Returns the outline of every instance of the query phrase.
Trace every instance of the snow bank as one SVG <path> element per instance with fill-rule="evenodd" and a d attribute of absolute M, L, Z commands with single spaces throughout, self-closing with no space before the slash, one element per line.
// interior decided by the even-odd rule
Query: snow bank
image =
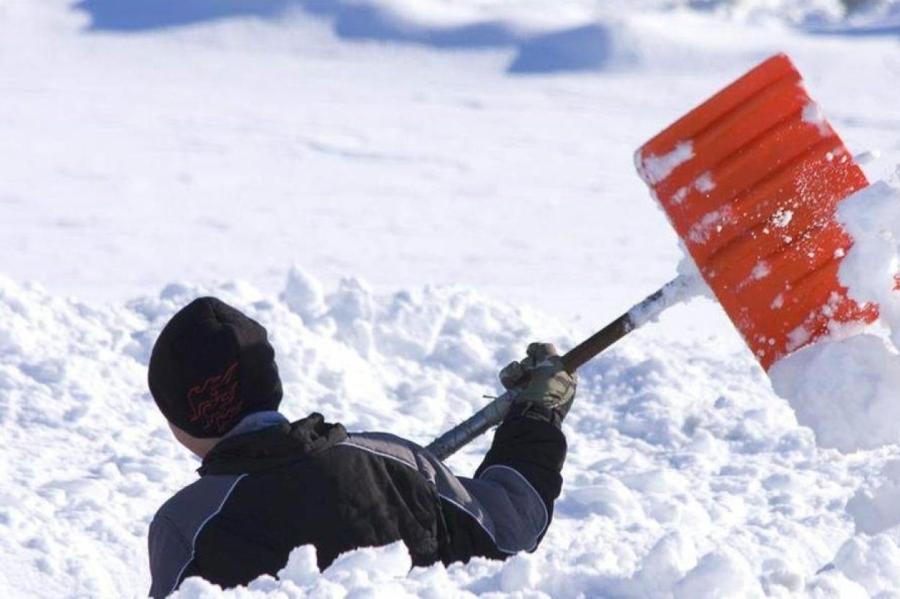
<path fill-rule="evenodd" d="M 895 14 L 898 4 L 896 0 L 870 0 L 863 3 L 838 0 L 635 0 L 606 7 L 591 0 L 563 0 L 556 2 L 554 14 L 549 16 L 543 4 L 521 0 L 259 0 L 249 3 L 238 0 L 181 0 L 176 7 L 165 0 L 145 0 L 141 6 L 126 10 L 114 0 L 80 0 L 76 6 L 90 15 L 94 29 L 126 31 L 160 28 L 238 17 L 278 18 L 292 11 L 302 10 L 335 18 L 337 30 L 349 37 L 382 37 L 451 46 L 468 45 L 494 45 L 515 40 L 523 24 L 572 22 L 611 12 L 622 12 L 628 9 L 666 11 L 684 8 L 714 13 L 741 21 L 772 19 L 810 26 L 888 18 Z M 855 10 L 848 10 L 848 5 L 857 5 Z"/>
<path fill-rule="evenodd" d="M 846 330 L 835 329 L 832 335 L 779 361 L 770 371 L 774 389 L 791 403 L 799 422 L 814 429 L 818 445 L 851 452 L 897 445 L 900 441 L 900 345 L 900 295 L 897 291 L 897 276 L 900 265 L 900 191 L 882 181 L 851 196 L 839 206 L 838 219 L 855 240 L 839 270 L 840 281 L 848 287 L 850 296 L 861 303 L 877 302 L 880 312 L 879 326 Z M 869 597 L 896 590 L 900 582 L 900 460 L 886 462 L 878 473 L 869 477 L 846 504 L 846 510 L 854 523 L 856 533 L 843 544 L 826 568 L 806 585 L 811 596 Z"/>
<path fill-rule="evenodd" d="M 233 282 L 209 288 L 170 284 L 159 295 L 138 298 L 123 306 L 91 306 L 75 300 L 53 297 L 37 285 L 20 285 L 0 275 L 0 476 L 0 559 L 4 564 L 0 580 L 27 595 L 113 597 L 132 596 L 136 579 L 142 593 L 147 586 L 146 533 L 150 518 L 166 497 L 191 480 L 197 463 L 174 443 L 146 388 L 146 368 L 153 342 L 168 318 L 194 297 L 210 293 L 238 306 L 270 328 L 285 388 L 284 412 L 298 418 L 316 409 L 354 429 L 387 429 L 424 443 L 483 404 L 482 394 L 496 391 L 496 368 L 522 354 L 528 340 L 540 337 L 568 346 L 563 326 L 553 320 L 458 289 L 427 289 L 376 297 L 362 282 L 349 278 L 327 294 L 315 278 L 292 269 L 279 299 L 267 297 L 245 283 Z M 461 469 L 473 468 L 484 441 L 458 456 Z"/>
<path fill-rule="evenodd" d="M 514 48 L 515 54 L 507 69 L 515 73 L 541 73 L 563 71 L 598 70 L 630 60 L 628 27 L 617 19 L 618 11 L 606 10 L 587 2 L 571 1 L 549 15 L 540 4 L 517 2 L 482 2 L 421 0 L 261 0 L 251 3 L 233 0 L 182 0 L 176 6 L 166 0 L 149 0 L 136 7 L 123 8 L 117 0 L 81 0 L 75 7 L 90 16 L 90 29 L 96 31 L 131 31 L 174 27 L 227 19 L 254 17 L 269 20 L 288 18 L 292 14 L 305 12 L 330 20 L 335 35 L 346 40 L 374 40 L 424 45 L 439 48 Z"/>
<path fill-rule="evenodd" d="M 900 358 L 897 351 L 900 340 L 900 293 L 896 293 L 896 276 L 900 262 L 900 190 L 880 181 L 844 200 L 839 208 L 838 218 L 855 241 L 842 262 L 839 274 L 841 282 L 848 287 L 850 296 L 861 304 L 872 302 L 879 304 L 880 322 L 887 334 L 878 335 L 878 329 L 863 331 L 859 327 L 848 330 L 835 329 L 831 337 L 787 356 L 771 367 L 770 374 L 776 392 L 790 401 L 800 423 L 811 427 L 815 431 L 819 445 L 848 452 L 900 442 Z"/>
<path fill-rule="evenodd" d="M 551 339 L 565 349 L 574 343 L 560 324 L 534 311 L 491 300 L 466 289 L 428 288 L 382 295 L 353 278 L 327 289 L 309 274 L 294 268 L 276 298 L 238 281 L 203 288 L 176 283 L 120 306 L 94 306 L 0 277 L 0 496 L 0 580 L 23 595 L 117 597 L 141 594 L 148 586 L 145 531 L 154 512 L 166 498 L 193 479 L 196 462 L 174 442 L 145 388 L 146 364 L 154 339 L 171 314 L 198 294 L 215 294 L 243 309 L 269 327 L 285 385 L 284 413 L 296 418 L 316 409 L 354 430 L 388 430 L 424 443 L 483 404 L 482 394 L 496 391 L 496 368 L 517 356 L 531 338 Z M 412 570 L 400 545 L 349 552 L 324 573 L 315 571 L 312 547 L 297 548 L 277 579 L 267 576 L 225 594 L 234 597 L 556 596 L 691 597 L 786 595 L 815 583 L 818 588 L 894 588 L 890 576 L 858 568 L 849 548 L 840 577 L 814 574 L 833 558 L 854 528 L 842 507 L 864 479 L 875 476 L 888 453 L 863 464 L 817 450 L 808 431 L 796 424 L 787 405 L 770 396 L 760 372 L 739 342 L 710 353 L 706 338 L 692 342 L 668 336 L 659 324 L 648 324 L 583 369 L 579 396 L 566 423 L 570 451 L 555 519 L 539 551 L 502 562 L 482 561 Z M 461 474 L 471 473 L 487 447 L 484 437 L 453 457 L 449 465 Z M 181 597 L 220 597 L 218 588 L 196 578 L 183 584 Z M 853 551 L 881 551 L 880 545 Z"/>
<path fill-rule="evenodd" d="M 421 45 L 444 49 L 512 48 L 515 53 L 506 70 L 513 73 L 541 73 L 567 71 L 602 70 L 635 64 L 643 53 L 659 53 L 659 47 L 650 45 L 633 31 L 633 25 L 640 27 L 640 16 L 650 11 L 669 14 L 666 18 L 675 18 L 674 13 L 702 12 L 739 23 L 767 21 L 792 24 L 820 31 L 839 31 L 843 28 L 896 26 L 898 11 L 893 0 L 869 3 L 862 15 L 848 11 L 840 0 L 648 0 L 609 4 L 585 0 L 567 0 L 554 3 L 554 11 L 548 12 L 544 3 L 521 0 L 304 0 L 180 0 L 177 4 L 166 0 L 149 0 L 125 7 L 117 0 L 78 0 L 74 8 L 88 16 L 90 31 L 130 32 L 170 28 L 240 18 L 252 18 L 273 21 L 293 18 L 296 14 L 309 14 L 329 20 L 335 35 L 346 40 L 372 40 Z"/>
<path fill-rule="evenodd" d="M 402 599 L 420 596 L 422 592 L 434 593 L 440 589 L 440 574 L 419 576 L 413 584 L 403 584 L 412 565 L 404 545 L 400 542 L 384 547 L 363 549 L 341 555 L 325 572 L 320 574 L 316 565 L 315 549 L 311 546 L 299 547 L 292 552 L 285 568 L 278 572 L 278 579 L 264 575 L 246 587 L 224 591 L 219 587 L 199 578 L 188 579 L 172 597 L 180 599 L 203 599 L 209 597 L 259 598 L 274 596 L 293 599 L 309 597 L 365 597 L 375 599 Z M 433 573 L 438 573 L 439 568 L 432 568 Z"/>

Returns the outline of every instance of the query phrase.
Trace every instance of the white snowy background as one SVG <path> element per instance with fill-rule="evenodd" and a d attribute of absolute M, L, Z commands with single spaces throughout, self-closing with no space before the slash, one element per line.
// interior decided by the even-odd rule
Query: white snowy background
<path fill-rule="evenodd" d="M 197 462 L 175 443 L 145 388 L 146 364 L 156 334 L 174 311 L 198 294 L 217 294 L 266 324 L 274 340 L 286 389 L 283 411 L 294 419 L 315 410 L 354 429 L 388 430 L 424 443 L 482 405 L 497 388 L 494 372 L 539 337 L 568 348 L 674 277 L 681 255 L 676 237 L 634 171 L 631 153 L 658 130 L 765 57 L 784 50 L 796 61 L 813 95 L 873 180 L 897 186 L 900 140 L 900 3 L 863 2 L 849 15 L 838 0 L 139 0 L 0 0 L 0 597 L 139 597 L 149 589 L 145 531 L 158 505 L 193 478 Z M 715 302 L 699 297 L 631 335 L 583 369 L 578 400 L 565 426 L 571 446 L 554 523 L 538 551 L 508 560 L 412 570 L 401 546 L 353 552 L 320 576 L 309 547 L 296 550 L 279 580 L 264 578 L 227 594 L 237 597 L 469 597 L 900 597 L 900 396 L 900 370 L 886 359 L 861 370 L 884 386 L 876 411 L 878 443 L 866 443 L 865 418 L 846 420 L 839 410 L 845 387 L 830 387 L 836 361 L 822 358 L 814 375 L 820 387 L 803 419 L 823 433 L 845 430 L 843 452 L 828 448 L 779 395 Z M 487 446 L 485 437 L 449 461 L 459 474 L 471 473 Z M 210 584 L 192 579 L 182 586 L 182 597 L 218 597 Z"/>

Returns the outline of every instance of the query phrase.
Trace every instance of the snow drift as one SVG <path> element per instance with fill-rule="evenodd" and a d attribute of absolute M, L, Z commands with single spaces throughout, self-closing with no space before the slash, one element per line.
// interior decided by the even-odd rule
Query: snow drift
<path fill-rule="evenodd" d="M 465 289 L 431 288 L 378 296 L 360 281 L 348 279 L 328 291 L 311 275 L 292 269 L 278 298 L 266 296 L 245 283 L 234 282 L 206 288 L 171 283 L 159 294 L 105 307 L 54 297 L 39 287 L 0 278 L 0 373 L 0 472 L 7 483 L 0 494 L 0 553 L 3 585 L 28 595 L 140 596 L 147 586 L 146 527 L 162 500 L 191 480 L 196 463 L 172 439 L 145 388 L 146 361 L 156 335 L 171 314 L 198 294 L 215 294 L 245 310 L 269 328 L 285 384 L 284 413 L 296 418 L 316 409 L 354 429 L 387 429 L 423 443 L 482 404 L 481 395 L 496 390 L 495 371 L 536 338 L 552 339 L 566 349 L 573 341 L 563 326 L 539 313 L 490 300 Z M 853 526 L 842 508 L 855 486 L 876 472 L 887 457 L 874 455 L 864 464 L 817 448 L 808 430 L 797 425 L 787 404 L 767 393 L 763 375 L 740 346 L 713 356 L 704 347 L 668 337 L 660 325 L 652 323 L 584 368 L 579 396 L 566 424 L 570 443 L 564 491 L 545 542 L 537 552 L 500 563 L 477 559 L 466 565 L 411 570 L 402 546 L 352 551 L 321 575 L 312 569 L 312 547 L 297 548 L 277 581 L 266 576 L 229 596 L 412 596 L 432 594 L 542 593 L 551 596 L 695 597 L 780 595 L 811 591 L 834 597 L 856 577 L 869 589 L 893 589 L 893 579 L 862 568 L 859 556 L 877 556 L 884 570 L 899 550 L 890 536 L 871 543 L 861 537 L 839 555 L 836 568 L 817 576 L 815 572 L 834 558 Z M 472 472 L 486 446 L 483 438 L 450 460 L 457 473 Z M 211 584 L 191 579 L 181 588 L 184 598 L 217 595 Z"/>

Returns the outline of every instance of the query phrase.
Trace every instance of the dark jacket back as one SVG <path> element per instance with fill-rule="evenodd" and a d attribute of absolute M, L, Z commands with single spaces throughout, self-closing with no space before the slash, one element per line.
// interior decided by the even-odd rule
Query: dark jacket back
<path fill-rule="evenodd" d="M 408 548 L 414 565 L 467 560 L 476 555 L 501 559 L 517 551 L 534 549 L 546 529 L 561 482 L 559 474 L 565 453 L 565 438 L 551 425 L 519 418 L 502 426 L 476 480 L 455 477 L 424 449 L 399 437 L 375 433 L 349 435 L 340 424 L 326 424 L 320 414 L 314 414 L 305 419 L 223 439 L 208 455 L 199 471 L 201 478 L 165 503 L 151 523 L 149 542 L 154 597 L 166 596 L 187 577 L 198 575 L 224 587 L 244 584 L 264 573 L 274 575 L 284 566 L 291 549 L 308 543 L 316 546 L 319 567 L 324 570 L 339 554 L 359 547 L 384 545 L 401 539 Z"/>

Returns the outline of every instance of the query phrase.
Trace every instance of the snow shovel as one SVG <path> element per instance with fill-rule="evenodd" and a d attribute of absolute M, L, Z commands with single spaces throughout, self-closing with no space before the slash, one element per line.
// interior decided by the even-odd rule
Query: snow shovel
<path fill-rule="evenodd" d="M 635 154 L 636 167 L 685 245 L 702 276 L 765 370 L 780 358 L 823 337 L 836 324 L 872 322 L 878 314 L 876 305 L 860 305 L 850 299 L 838 279 L 838 266 L 853 241 L 834 218 L 838 202 L 868 184 L 863 173 L 804 88 L 799 73 L 786 55 L 779 54 L 764 61 L 648 141 Z M 622 337 L 690 293 L 691 279 L 681 275 L 562 357 L 566 370 L 573 372 Z M 503 419 L 515 395 L 508 391 L 464 422 L 432 442 L 427 448 L 442 460 Z"/>

